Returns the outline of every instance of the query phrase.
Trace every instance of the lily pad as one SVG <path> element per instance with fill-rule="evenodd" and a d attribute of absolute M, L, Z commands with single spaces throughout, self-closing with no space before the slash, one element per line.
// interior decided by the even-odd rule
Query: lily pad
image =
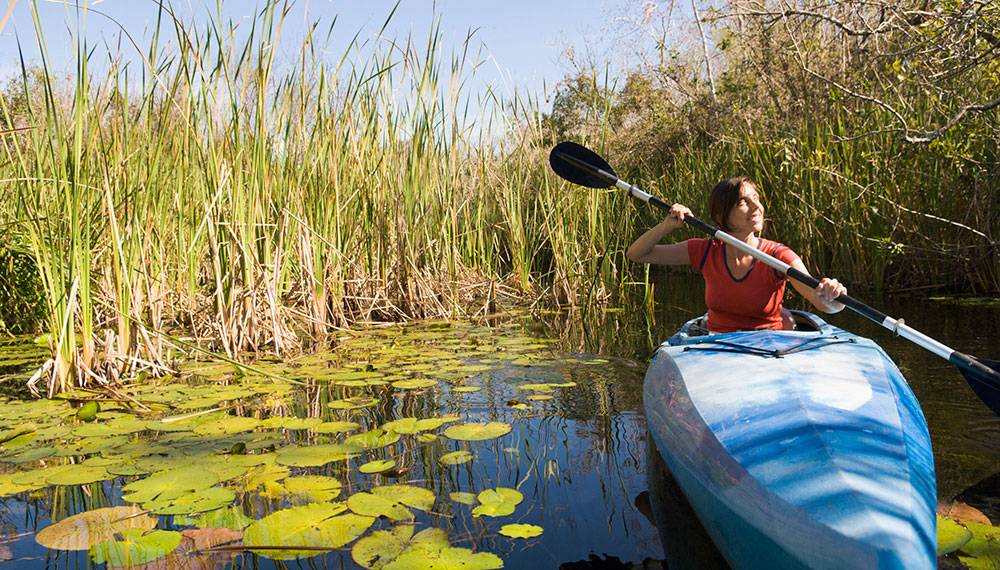
<path fill-rule="evenodd" d="M 972 538 L 972 533 L 963 526 L 949 519 L 938 515 L 937 520 L 937 555 L 941 556 L 957 550 L 969 542 Z"/>
<path fill-rule="evenodd" d="M 476 493 L 460 492 L 453 492 L 449 494 L 449 498 L 453 501 L 463 504 L 470 505 L 474 505 L 478 502 Z"/>
<path fill-rule="evenodd" d="M 354 398 L 348 398 L 341 400 L 337 400 L 331 401 L 328 405 L 329 408 L 334 409 L 354 409 L 373 406 L 379 401 L 373 398 L 356 397 Z"/>
<path fill-rule="evenodd" d="M 391 384 L 394 388 L 403 389 L 416 389 L 433 386 L 438 384 L 437 380 L 425 378 L 418 378 L 416 379 L 412 379 L 396 381 Z"/>
<path fill-rule="evenodd" d="M 396 461 L 392 460 L 375 460 L 365 463 L 359 467 L 359 472 L 367 474 L 371 474 L 383 472 L 396 466 Z"/>
<path fill-rule="evenodd" d="M 413 515 L 405 506 L 413 507 L 422 510 L 428 510 L 434 502 L 434 495 L 431 491 L 418 487 L 403 485 L 391 485 L 372 488 L 370 492 L 355 493 L 347 501 L 348 506 L 354 513 L 375 517 L 384 516 L 394 521 L 409 520 Z"/>
<path fill-rule="evenodd" d="M 502 526 L 498 534 L 514 538 L 531 538 L 539 536 L 543 533 L 543 528 L 539 526 L 528 524 L 510 524 Z"/>
<path fill-rule="evenodd" d="M 318 418 L 287 418 L 282 427 L 289 430 L 306 430 L 314 428 L 322 423 L 322 420 Z"/>
<path fill-rule="evenodd" d="M 0 474 L 0 497 L 39 489 L 49 485 L 43 480 L 32 482 L 23 483 L 18 483 L 13 480 L 15 476 L 20 475 L 19 473 L 12 473 L 8 474 Z"/>
<path fill-rule="evenodd" d="M 316 550 L 296 550 L 295 547 L 307 546 L 332 550 L 340 547 L 356 539 L 368 529 L 375 520 L 371 517 L 354 514 L 342 514 L 347 508 L 339 503 L 312 503 L 307 505 L 293 507 L 275 512 L 251 524 L 244 532 L 244 544 L 252 550 L 254 546 L 271 546 L 288 547 L 287 550 L 268 550 L 256 551 L 259 555 L 274 559 L 284 560 L 302 557 L 311 557 L 321 552 Z"/>
<path fill-rule="evenodd" d="M 487 490 L 480 492 L 476 497 L 480 504 L 473 509 L 472 513 L 474 517 L 483 516 L 499 517 L 509 515 L 513 513 L 516 507 L 523 499 L 523 495 L 514 489 L 500 487 L 495 489 Z"/>
<path fill-rule="evenodd" d="M 329 422 L 323 422 L 317 425 L 313 428 L 313 432 L 326 434 L 331 433 L 338 433 L 352 431 L 360 428 L 360 424 L 355 422 L 343 421 L 331 421 Z"/>
<path fill-rule="evenodd" d="M 414 535 L 414 525 L 398 525 L 389 530 L 374 531 L 369 535 L 359 540 L 352 549 L 352 557 L 356 563 L 370 570 L 382 570 L 390 566 L 396 558 L 408 550 L 417 551 L 429 551 L 440 550 L 450 546 L 447 534 L 444 530 L 437 528 L 426 529 Z"/>
<path fill-rule="evenodd" d="M 494 554 L 486 552 L 477 553 L 465 548 L 447 547 L 442 549 L 430 548 L 418 548 L 406 550 L 390 563 L 382 567 L 382 570 L 450 570 L 454 569 L 471 570 L 491 570 L 503 567 L 503 560 Z"/>
<path fill-rule="evenodd" d="M 348 437 L 343 441 L 347 445 L 354 445 L 362 447 L 369 450 L 381 448 L 392 444 L 398 441 L 401 437 L 397 433 L 376 428 L 376 429 L 365 432 Z"/>
<path fill-rule="evenodd" d="M 47 482 L 52 485 L 59 485 L 63 486 L 87 484 L 112 479 L 117 476 L 109 473 L 106 466 L 100 465 L 76 465 L 74 468 L 58 472 L 47 478 Z"/>
<path fill-rule="evenodd" d="M 488 423 L 469 423 L 452 426 L 445 430 L 444 435 L 454 440 L 469 441 L 479 441 L 493 439 L 503 436 L 511 431 L 511 425 L 500 422 L 490 422 Z"/>
<path fill-rule="evenodd" d="M 259 419 L 248 417 L 228 416 L 224 418 L 196 426 L 193 430 L 194 433 L 205 435 L 224 434 L 234 434 L 254 430 L 262 424 Z"/>
<path fill-rule="evenodd" d="M 435 429 L 448 422 L 454 421 L 458 418 L 454 416 L 448 416 L 450 417 L 418 419 L 414 417 L 409 417 L 403 418 L 383 424 L 382 429 L 402 434 L 414 434 L 423 431 L 427 431 Z"/>
<path fill-rule="evenodd" d="M 281 483 L 267 486 L 268 491 L 278 491 L 276 495 L 292 496 L 304 503 L 313 502 L 324 502 L 331 501 L 341 494 L 342 484 L 337 478 L 319 475 L 305 475 L 307 476 L 287 477 Z"/>
<path fill-rule="evenodd" d="M 45 528 L 36 534 L 35 539 L 37 543 L 52 550 L 88 550 L 98 543 L 112 539 L 118 533 L 126 529 L 134 529 L 151 530 L 157 525 L 157 519 L 144 514 L 142 509 L 132 506 L 118 506 L 88 511 L 71 516 Z"/>
<path fill-rule="evenodd" d="M 460 450 L 443 455 L 439 460 L 442 464 L 449 465 L 456 465 L 466 463 L 471 460 L 472 456 L 471 452 L 463 450 Z"/>
<path fill-rule="evenodd" d="M 191 514 L 215 510 L 227 505 L 232 504 L 236 497 L 235 493 L 232 489 L 224 487 L 210 487 L 203 490 L 184 494 L 176 498 L 168 500 L 160 500 L 143 503 L 143 508 L 160 515 L 172 515 Z"/>
<path fill-rule="evenodd" d="M 254 519 L 247 517 L 240 506 L 236 505 L 202 513 L 178 516 L 174 518 L 175 524 L 193 526 L 203 529 L 212 528 L 223 528 L 241 531 L 254 522 Z"/>
<path fill-rule="evenodd" d="M 165 556 L 176 548 L 180 543 L 182 536 L 179 532 L 162 530 L 147 531 L 136 528 L 122 529 L 119 534 L 123 540 L 111 540 L 102 542 L 94 546 L 90 551 L 91 556 L 95 563 L 100 564 L 107 563 L 109 567 L 133 567 L 149 563 Z"/>
<path fill-rule="evenodd" d="M 199 467 L 182 467 L 176 469 L 160 471 L 146 478 L 135 481 L 125 486 L 122 490 L 127 494 L 123 495 L 122 499 L 129 502 L 148 503 L 154 501 L 171 501 L 179 498 L 184 495 L 198 492 L 210 488 L 218 482 L 218 476 Z"/>
<path fill-rule="evenodd" d="M 5 463 L 11 463 L 16 464 L 29 463 L 52 456 L 56 454 L 56 449 L 49 447 L 33 447 L 24 449 L 12 454 L 4 455 L 0 460 Z"/>
<path fill-rule="evenodd" d="M 305 447 L 291 445 L 281 450 L 276 457 L 276 462 L 281 465 L 303 467 L 318 467 L 331 462 L 346 460 L 363 451 L 362 447 L 356 445 L 340 444 L 324 444 Z"/>
<path fill-rule="evenodd" d="M 992 569 L 1000 565 L 1000 528 L 977 522 L 968 522 L 964 524 L 973 537 L 965 544 L 959 548 L 959 559 L 972 570 Z"/>

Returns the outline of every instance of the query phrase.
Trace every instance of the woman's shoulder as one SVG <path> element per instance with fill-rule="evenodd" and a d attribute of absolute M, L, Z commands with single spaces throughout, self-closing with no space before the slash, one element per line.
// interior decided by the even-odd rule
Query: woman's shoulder
<path fill-rule="evenodd" d="M 791 260 L 798 259 L 799 257 L 791 248 L 783 243 L 763 238 L 759 238 L 759 242 L 758 249 L 772 256 L 787 262 Z"/>

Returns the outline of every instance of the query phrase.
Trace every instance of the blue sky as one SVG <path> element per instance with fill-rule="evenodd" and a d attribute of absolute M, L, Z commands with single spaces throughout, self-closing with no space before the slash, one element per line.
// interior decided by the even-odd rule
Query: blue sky
<path fill-rule="evenodd" d="M 401 2 L 386 35 L 402 38 L 412 31 L 416 38 L 426 38 L 436 12 L 441 18 L 444 54 L 457 50 L 471 29 L 475 31 L 472 42 L 473 54 L 483 45 L 493 60 L 476 74 L 477 80 L 501 89 L 509 95 L 514 86 L 535 95 L 551 94 L 555 83 L 566 76 L 569 65 L 563 55 L 568 44 L 578 51 L 603 49 L 614 41 L 606 32 L 608 21 L 637 0 L 548 1 L 544 0 L 410 0 Z M 78 11 L 65 3 L 40 0 L 18 0 L 0 35 L 0 76 L 7 77 L 17 72 L 17 51 L 18 39 L 29 64 L 39 62 L 31 10 L 37 8 L 49 54 L 56 70 L 73 70 L 74 46 L 70 33 L 78 27 Z M 362 37 L 371 37 L 378 33 L 396 2 L 386 0 L 297 0 L 293 5 L 281 37 L 287 40 L 301 39 L 306 22 L 319 21 L 324 34 L 336 15 L 335 34 L 330 46 L 331 58 L 340 58 L 348 40 L 360 31 Z M 149 47 L 150 26 L 156 13 L 156 2 L 152 0 L 99 0 L 88 2 L 89 6 L 115 19 L 144 49 Z M 89 46 L 104 52 L 103 42 L 117 46 L 120 27 L 106 17 L 91 13 L 85 20 Z M 172 0 L 173 9 L 185 20 L 202 27 L 205 18 L 196 15 L 215 7 L 215 0 Z M 249 0 L 223 2 L 224 11 L 230 18 L 237 19 L 253 12 L 260 2 Z M 135 49 L 124 46 L 123 56 L 139 60 Z"/>

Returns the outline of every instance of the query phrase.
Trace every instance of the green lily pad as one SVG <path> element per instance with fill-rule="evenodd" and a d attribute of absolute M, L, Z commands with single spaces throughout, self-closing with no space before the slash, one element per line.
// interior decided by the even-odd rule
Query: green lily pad
<path fill-rule="evenodd" d="M 236 487 L 246 491 L 253 491 L 262 487 L 266 489 L 291 475 L 289 467 L 272 463 L 268 463 L 254 467 L 248 475 L 236 482 Z M 231 481 L 228 485 L 234 485 Z"/>
<path fill-rule="evenodd" d="M 937 552 L 939 556 L 958 550 L 972 539 L 972 533 L 965 527 L 949 519 L 939 515 L 937 518 Z"/>
<path fill-rule="evenodd" d="M 146 478 L 135 481 L 122 488 L 126 494 L 121 497 L 128 502 L 149 503 L 155 501 L 172 501 L 185 495 L 199 492 L 211 487 L 218 482 L 218 476 L 199 467 L 183 467 L 175 469 L 160 471 Z"/>
<path fill-rule="evenodd" d="M 374 531 L 369 535 L 359 540 L 352 549 L 352 557 L 356 563 L 369 570 L 383 570 L 391 565 L 395 559 L 407 551 L 439 551 L 450 546 L 447 534 L 444 530 L 436 528 L 426 529 L 414 535 L 414 525 L 398 525 L 389 530 Z"/>
<path fill-rule="evenodd" d="M 477 553 L 465 548 L 447 547 L 442 549 L 430 548 L 416 548 L 406 550 L 390 563 L 382 567 L 382 570 L 449 570 L 453 569 L 470 570 L 491 570 L 503 567 L 503 560 L 494 554 L 486 552 Z"/>
<path fill-rule="evenodd" d="M 481 492 L 476 496 L 480 504 L 473 509 L 472 513 L 475 518 L 482 515 L 494 517 L 505 516 L 512 514 L 517 506 L 523 499 L 523 495 L 514 489 L 500 487 L 495 489 L 487 490 Z"/>
<path fill-rule="evenodd" d="M 288 418 L 282 427 L 289 430 L 307 430 L 312 429 L 322 423 L 322 420 L 318 418 Z"/>
<path fill-rule="evenodd" d="M 373 518 L 356 514 L 342 514 L 346 509 L 344 505 L 337 503 L 312 503 L 307 505 L 293 507 L 275 512 L 253 523 L 244 531 L 243 542 L 252 551 L 254 546 L 271 546 L 288 547 L 288 550 L 276 550 L 255 551 L 261 556 L 282 560 L 318 555 L 320 551 L 295 549 L 302 546 L 319 547 L 332 550 L 340 547 L 356 539 L 368 529 L 374 521 Z"/>
<path fill-rule="evenodd" d="M 63 486 L 87 484 L 112 479 L 116 477 L 116 475 L 109 473 L 106 466 L 100 465 L 77 465 L 70 469 L 58 472 L 53 474 L 47 478 L 47 482 L 51 485 L 58 485 Z"/>
<path fill-rule="evenodd" d="M 178 497 L 167 500 L 162 499 L 143 503 L 143 508 L 160 515 L 185 515 L 215 510 L 233 503 L 236 497 L 235 493 L 232 489 L 224 487 L 210 487 L 206 489 L 184 494 Z"/>
<path fill-rule="evenodd" d="M 324 444 L 306 447 L 294 445 L 289 446 L 279 451 L 275 461 L 279 464 L 288 466 L 309 467 L 318 467 L 331 462 L 346 460 L 355 456 L 363 450 L 361 446 L 345 444 Z"/>
<path fill-rule="evenodd" d="M 21 473 L 9 473 L 7 474 L 0 474 L 0 497 L 36 490 L 48 486 L 47 482 L 43 480 L 33 482 L 21 483 L 14 482 L 14 478 Z"/>
<path fill-rule="evenodd" d="M 453 501 L 463 504 L 470 505 L 474 505 L 478 502 L 476 493 L 460 492 L 453 492 L 449 494 L 449 498 Z"/>
<path fill-rule="evenodd" d="M 539 536 L 543 533 L 543 528 L 539 526 L 528 524 L 509 524 L 504 526 L 499 530 L 499 534 L 514 538 L 531 538 Z"/>
<path fill-rule="evenodd" d="M 354 409 L 373 406 L 379 401 L 373 398 L 356 397 L 354 398 L 348 398 L 341 400 L 337 400 L 331 401 L 328 405 L 329 408 L 334 409 Z"/>
<path fill-rule="evenodd" d="M 482 390 L 482 386 L 459 386 L 461 387 L 456 387 L 452 389 L 455 392 L 463 393 L 466 392 L 474 392 Z"/>
<path fill-rule="evenodd" d="M 392 460 L 375 460 L 365 463 L 359 467 L 359 472 L 367 474 L 371 474 L 383 472 L 396 466 L 396 461 Z"/>
<path fill-rule="evenodd" d="M 460 450 L 443 455 L 439 460 L 442 464 L 449 465 L 456 465 L 466 463 L 471 460 L 472 456 L 471 452 L 463 450 Z"/>
<path fill-rule="evenodd" d="M 205 435 L 226 434 L 234 434 L 253 430 L 261 425 L 261 421 L 257 418 L 233 416 L 227 416 L 227 417 L 199 425 L 193 428 L 194 433 Z"/>
<path fill-rule="evenodd" d="M 326 434 L 353 431 L 360 428 L 360 424 L 355 422 L 343 421 L 332 421 L 319 423 L 312 429 L 316 433 L 321 433 Z"/>
<path fill-rule="evenodd" d="M 341 494 L 342 484 L 337 478 L 318 475 L 308 475 L 286 478 L 279 484 L 270 485 L 266 487 L 269 492 L 278 491 L 277 495 L 294 497 L 304 503 L 313 502 L 329 502 Z"/>
<path fill-rule="evenodd" d="M 982 523 L 969 521 L 965 523 L 966 528 L 972 533 L 972 538 L 958 550 L 960 560 L 972 570 L 989 569 L 995 569 L 1000 563 L 1000 528 Z"/>
<path fill-rule="evenodd" d="M 12 454 L 4 455 L 0 460 L 5 463 L 11 463 L 15 464 L 30 463 L 56 455 L 56 449 L 49 447 L 33 447 L 24 449 Z"/>
<path fill-rule="evenodd" d="M 44 547 L 54 550 L 88 550 L 98 543 L 112 539 L 116 534 L 126 529 L 134 529 L 151 530 L 157 525 L 157 518 L 143 514 L 143 509 L 132 506 L 118 506 L 87 511 L 68 517 L 43 529 L 35 535 L 36 542 Z"/>
<path fill-rule="evenodd" d="M 80 438 L 91 437 L 96 437 L 103 438 L 118 435 L 126 435 L 137 432 L 144 431 L 148 422 L 130 418 L 120 418 L 111 421 L 82 425 L 77 427 L 72 430 L 73 435 Z"/>
<path fill-rule="evenodd" d="M 392 520 L 398 521 L 411 519 L 413 515 L 406 507 L 408 506 L 422 510 L 428 510 L 434 502 L 434 493 L 424 488 L 405 485 L 391 485 L 372 488 L 370 492 L 360 492 L 349 497 L 347 503 L 349 508 L 355 513 L 374 517 L 384 516 Z"/>
<path fill-rule="evenodd" d="M 349 445 L 360 446 L 368 450 L 381 448 L 392 444 L 396 442 L 400 439 L 400 435 L 391 431 L 387 431 L 377 428 L 372 430 L 351 436 L 345 439 L 344 444 Z"/>
<path fill-rule="evenodd" d="M 162 530 L 147 531 L 136 528 L 127 528 L 120 532 L 121 540 L 110 540 L 96 544 L 90 551 L 91 558 L 98 564 L 107 563 L 109 567 L 133 567 L 149 563 L 165 556 L 180 544 L 182 536 L 179 532 Z"/>
<path fill-rule="evenodd" d="M 470 423 L 451 426 L 443 432 L 445 436 L 455 440 L 468 441 L 479 441 L 492 439 L 503 436 L 511 431 L 511 425 L 500 422 L 490 422 L 488 423 Z"/>
<path fill-rule="evenodd" d="M 32 423 L 23 423 L 25 424 L 20 424 L 11 429 L 0 432 L 0 443 L 7 442 L 17 437 L 35 432 L 37 431 L 37 426 Z"/>
<path fill-rule="evenodd" d="M 382 429 L 402 434 L 414 434 L 423 431 L 427 431 L 435 429 L 448 422 L 454 421 L 458 418 L 454 416 L 448 416 L 450 417 L 418 419 L 414 417 L 409 417 L 403 418 L 383 424 Z"/>
<path fill-rule="evenodd" d="M 254 519 L 246 516 L 243 512 L 242 507 L 235 505 L 229 507 L 201 513 L 177 516 L 173 519 L 176 524 L 196 527 L 200 529 L 213 528 L 224 528 L 241 531 L 254 522 Z"/>
<path fill-rule="evenodd" d="M 394 388 L 403 389 L 418 389 L 433 386 L 438 384 L 437 380 L 425 378 L 419 378 L 415 379 L 401 380 L 390 383 Z"/>

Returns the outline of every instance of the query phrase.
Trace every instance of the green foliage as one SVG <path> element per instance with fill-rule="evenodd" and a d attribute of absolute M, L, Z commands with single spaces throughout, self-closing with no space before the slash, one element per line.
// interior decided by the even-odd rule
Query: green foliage
<path fill-rule="evenodd" d="M 0 332 L 6 331 L 15 335 L 36 333 L 46 317 L 46 306 L 43 287 L 38 274 L 38 270 L 32 257 L 24 252 L 0 246 Z"/>

